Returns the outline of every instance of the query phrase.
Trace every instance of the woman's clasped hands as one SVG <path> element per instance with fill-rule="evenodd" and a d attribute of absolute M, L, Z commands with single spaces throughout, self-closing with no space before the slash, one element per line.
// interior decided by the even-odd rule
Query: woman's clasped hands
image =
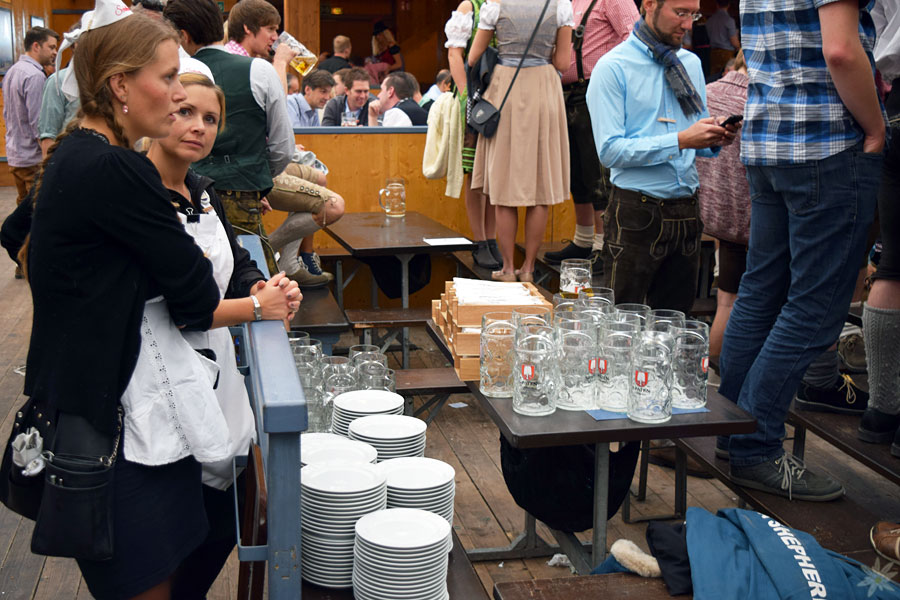
<path fill-rule="evenodd" d="M 253 287 L 250 293 L 257 297 L 261 307 L 263 320 L 289 320 L 293 318 L 300 305 L 302 295 L 296 281 L 289 279 L 283 271 L 277 274 L 267 281 L 259 281 Z"/>

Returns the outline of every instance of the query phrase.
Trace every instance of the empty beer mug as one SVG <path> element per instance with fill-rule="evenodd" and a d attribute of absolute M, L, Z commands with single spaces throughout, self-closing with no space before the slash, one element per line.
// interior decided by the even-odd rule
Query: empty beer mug
<path fill-rule="evenodd" d="M 480 339 L 480 379 L 479 388 L 482 394 L 487 397 L 510 397 L 512 393 L 512 383 L 511 379 L 513 363 L 514 330 L 511 312 L 491 312 L 483 315 Z"/>
<path fill-rule="evenodd" d="M 688 320 L 683 327 L 674 331 L 675 341 L 673 363 L 674 379 L 672 389 L 672 403 L 675 408 L 695 409 L 706 406 L 709 357 L 709 330 L 707 324 L 700 321 Z"/>
<path fill-rule="evenodd" d="M 615 305 L 620 313 L 628 313 L 637 315 L 641 321 L 641 330 L 645 327 L 651 311 L 650 307 L 647 305 L 636 303 L 623 303 Z"/>
<path fill-rule="evenodd" d="M 389 178 L 386 182 L 386 186 L 379 191 L 379 203 L 387 217 L 404 217 L 406 210 L 405 180 L 401 178 Z"/>
<path fill-rule="evenodd" d="M 560 292 L 564 292 L 578 294 L 582 289 L 591 288 L 592 280 L 592 265 L 590 260 L 586 259 L 563 259 L 560 265 Z"/>
<path fill-rule="evenodd" d="M 613 305 L 615 304 L 614 299 L 615 297 L 614 290 L 610 288 L 600 287 L 592 287 L 579 291 L 578 295 L 579 301 L 595 303 L 601 301 Z"/>
<path fill-rule="evenodd" d="M 514 351 L 515 360 L 513 374 L 513 410 L 520 414 L 531 416 L 543 416 L 551 414 L 556 410 L 557 379 L 558 371 L 556 367 L 556 348 L 554 342 L 543 335 L 525 335 L 516 340 Z"/>
<path fill-rule="evenodd" d="M 559 388 L 556 404 L 557 408 L 568 410 L 588 410 L 594 408 L 596 400 L 598 366 L 596 328 L 591 321 L 561 321 L 556 324 L 556 330 L 559 358 Z"/>
<path fill-rule="evenodd" d="M 685 314 L 680 311 L 668 309 L 654 309 L 650 311 L 647 323 L 647 329 L 673 333 L 675 329 L 683 327 L 685 322 Z"/>
<path fill-rule="evenodd" d="M 597 407 L 612 412 L 622 413 L 626 412 L 632 369 L 633 347 L 640 332 L 639 317 L 631 316 L 626 321 L 608 320 L 601 326 L 597 368 Z"/>
<path fill-rule="evenodd" d="M 633 352 L 632 367 L 632 375 L 629 386 L 627 415 L 630 420 L 646 423 L 661 423 L 670 420 L 672 406 L 671 399 L 672 361 L 674 338 L 670 334 L 657 331 L 644 331 L 636 340 Z"/>

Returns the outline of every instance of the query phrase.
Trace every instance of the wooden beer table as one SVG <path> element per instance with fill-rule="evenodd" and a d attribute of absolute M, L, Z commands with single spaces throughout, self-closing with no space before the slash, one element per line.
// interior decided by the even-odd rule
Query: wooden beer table
<path fill-rule="evenodd" d="M 669 439 L 749 433 L 756 430 L 755 419 L 710 387 L 708 393 L 707 412 L 675 415 L 666 423 L 650 424 L 640 423 L 627 419 L 597 421 L 585 411 L 556 410 L 553 414 L 541 417 L 525 416 L 512 411 L 512 398 L 489 398 L 480 393 L 478 381 L 468 381 L 467 387 L 498 427 L 501 433 L 512 446 L 518 448 L 535 448 L 593 444 L 595 449 L 593 531 L 591 544 L 582 544 L 573 533 L 551 530 L 559 546 L 567 555 L 578 573 L 587 574 L 606 558 L 609 463 L 609 446 L 611 442 L 624 442 L 654 439 Z M 497 560 L 546 555 L 555 549 L 536 535 L 534 517 L 527 515 L 525 531 L 509 547 L 471 550 L 468 554 L 471 560 Z M 686 513 L 686 456 L 681 448 L 676 449 L 675 514 L 680 518 Z M 427 332 L 446 356 L 451 356 L 441 334 L 433 322 L 428 322 Z"/>
<path fill-rule="evenodd" d="M 409 309 L 409 262 L 415 254 L 450 253 L 461 250 L 471 250 L 475 246 L 472 242 L 431 245 L 424 239 L 437 239 L 460 238 L 461 234 L 450 229 L 430 218 L 417 212 L 408 212 L 402 217 L 387 217 L 384 212 L 347 213 L 337 222 L 326 227 L 325 231 L 348 251 L 355 258 L 394 256 L 399 260 L 401 271 L 401 297 L 403 309 Z M 338 302 L 343 309 L 342 296 L 343 290 L 355 274 L 355 270 L 345 279 L 339 268 L 337 276 Z M 408 368 L 408 327 L 402 327 L 403 369 Z M 377 308 L 377 294 L 373 280 L 373 308 Z"/>

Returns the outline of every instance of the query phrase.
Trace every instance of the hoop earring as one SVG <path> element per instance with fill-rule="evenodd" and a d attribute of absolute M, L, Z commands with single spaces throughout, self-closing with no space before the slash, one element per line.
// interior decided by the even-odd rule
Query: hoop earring
<path fill-rule="evenodd" d="M 127 104 L 123 104 L 122 107 L 123 114 L 128 114 L 129 110 Z"/>

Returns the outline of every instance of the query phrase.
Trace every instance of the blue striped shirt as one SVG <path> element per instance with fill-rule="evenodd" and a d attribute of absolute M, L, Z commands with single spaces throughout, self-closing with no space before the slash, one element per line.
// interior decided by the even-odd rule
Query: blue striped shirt
<path fill-rule="evenodd" d="M 767 165 L 790 164 L 824 159 L 849 148 L 863 139 L 863 131 L 842 102 L 828 71 L 822 48 L 822 38 L 818 9 L 834 0 L 741 0 L 742 43 L 749 73 L 748 95 L 741 144 L 741 155 L 744 163 L 750 165 Z M 869 6 L 860 9 L 859 37 L 875 72 L 872 56 L 876 30 L 867 9 L 875 2 L 871 0 Z"/>

